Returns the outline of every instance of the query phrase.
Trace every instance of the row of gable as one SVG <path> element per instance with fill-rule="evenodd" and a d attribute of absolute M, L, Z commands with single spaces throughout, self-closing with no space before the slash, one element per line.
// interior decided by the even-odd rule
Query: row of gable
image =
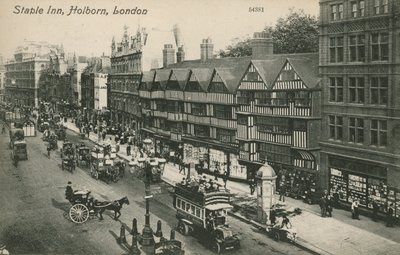
<path fill-rule="evenodd" d="M 305 89 L 312 89 L 318 87 L 320 79 L 318 75 L 318 54 L 298 54 L 289 56 L 279 55 L 275 56 L 270 59 L 260 60 L 243 59 L 239 58 L 236 64 L 232 64 L 232 59 L 226 67 L 219 60 L 219 66 L 215 67 L 204 67 L 199 64 L 198 68 L 189 66 L 185 68 L 178 65 L 178 68 L 162 69 L 158 69 L 143 73 L 139 89 L 150 91 L 164 90 L 210 92 L 235 94 L 239 90 L 282 90 Z"/>

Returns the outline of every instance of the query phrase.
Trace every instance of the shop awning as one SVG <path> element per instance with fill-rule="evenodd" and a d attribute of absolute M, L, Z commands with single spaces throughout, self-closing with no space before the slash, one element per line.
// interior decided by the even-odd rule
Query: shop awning
<path fill-rule="evenodd" d="M 215 204 L 207 205 L 205 208 L 212 211 L 223 209 L 231 209 L 234 207 L 229 204 L 223 203 L 218 203 L 220 204 Z"/>
<path fill-rule="evenodd" d="M 296 152 L 300 157 L 301 159 L 309 161 L 315 161 L 315 159 L 313 155 L 309 152 L 305 151 L 296 150 Z"/>

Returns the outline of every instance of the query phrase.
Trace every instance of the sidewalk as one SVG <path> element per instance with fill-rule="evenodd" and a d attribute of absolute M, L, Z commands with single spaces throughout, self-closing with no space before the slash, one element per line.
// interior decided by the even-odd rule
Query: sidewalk
<path fill-rule="evenodd" d="M 391 228 L 387 228 L 383 222 L 373 222 L 370 218 L 362 217 L 360 221 L 356 221 L 351 218 L 350 212 L 342 210 L 333 210 L 333 218 L 320 218 L 319 205 L 310 205 L 294 199 L 286 198 L 284 205 L 287 211 L 298 207 L 302 209 L 302 213 L 291 218 L 291 221 L 298 233 L 299 243 L 304 248 L 308 249 L 318 254 L 340 254 L 344 255 L 351 254 L 399 254 L 400 248 L 400 230 L 398 226 Z M 228 180 L 227 187 L 235 197 L 245 197 L 250 202 L 254 202 L 256 195 L 250 195 L 248 185 Z M 162 179 L 167 183 L 174 186 L 176 183 L 181 181 L 186 175 L 180 174 L 177 165 L 168 163 L 165 167 Z M 118 156 L 130 161 L 132 156 L 126 156 L 126 145 L 120 145 L 120 149 Z M 63 124 L 69 129 L 79 133 L 79 131 L 73 123 L 68 122 Z M 104 143 L 115 143 L 113 136 L 107 135 Z M 98 139 L 97 135 L 91 132 L 89 139 L 97 143 Z M 242 216 L 234 215 L 251 224 L 251 222 Z M 215 176 L 206 175 L 209 179 Z M 221 177 L 218 181 L 223 184 Z"/>

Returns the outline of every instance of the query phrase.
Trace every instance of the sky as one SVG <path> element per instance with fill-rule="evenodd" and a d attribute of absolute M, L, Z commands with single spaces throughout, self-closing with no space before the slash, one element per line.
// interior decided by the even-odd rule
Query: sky
<path fill-rule="evenodd" d="M 147 30 L 151 39 L 152 34 L 158 34 L 157 38 L 161 55 L 163 43 L 172 43 L 171 30 L 174 24 L 178 24 L 181 30 L 186 53 L 186 59 L 198 59 L 200 55 L 200 44 L 202 39 L 210 37 L 214 44 L 214 50 L 224 49 L 234 38 L 247 36 L 251 36 L 255 32 L 260 31 L 267 25 L 274 25 L 278 18 L 286 16 L 291 7 L 303 9 L 307 14 L 318 16 L 319 8 L 318 0 L 0 0 L 0 26 L 3 33 L 0 39 L 0 52 L 6 59 L 12 57 L 16 48 L 24 43 L 24 39 L 31 41 L 45 41 L 52 44 L 63 44 L 65 52 L 76 52 L 76 55 L 90 56 L 111 55 L 111 41 L 114 35 L 117 43 L 122 39 L 124 25 L 128 26 L 128 34 L 135 33 L 139 25 Z M 88 7 L 92 9 L 106 9 L 109 15 L 85 15 L 73 14 L 68 16 L 71 6 L 76 6 L 80 8 Z M 114 7 L 118 9 L 131 9 L 136 7 L 142 10 L 147 9 L 146 15 L 113 15 Z M 33 8 L 43 8 L 43 14 L 15 14 L 20 7 Z M 49 6 L 62 9 L 65 15 L 50 15 L 46 13 Z M 249 11 L 249 7 L 261 7 L 258 12 Z"/>

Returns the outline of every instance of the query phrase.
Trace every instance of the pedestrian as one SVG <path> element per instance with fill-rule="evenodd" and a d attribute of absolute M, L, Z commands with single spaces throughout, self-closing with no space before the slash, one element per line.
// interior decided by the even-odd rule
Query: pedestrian
<path fill-rule="evenodd" d="M 358 210 L 359 203 L 358 199 L 355 199 L 352 204 L 351 206 L 352 218 L 353 219 L 355 219 L 360 220 L 359 215 L 359 208 Z"/>
<path fill-rule="evenodd" d="M 2 127 L 2 134 L 6 133 L 5 132 L 5 124 L 3 124 Z"/>
<path fill-rule="evenodd" d="M 387 222 L 386 226 L 389 227 L 393 227 L 394 223 L 394 215 L 393 217 L 394 212 L 393 203 L 391 203 L 388 208 L 387 215 Z"/>
<path fill-rule="evenodd" d="M 214 173 L 215 177 L 215 181 L 218 181 L 218 176 L 220 173 L 220 166 L 218 162 L 215 162 L 215 168 Z"/>
<path fill-rule="evenodd" d="M 85 129 L 87 137 L 89 138 L 90 130 L 88 126 L 86 126 L 86 129 Z"/>
<path fill-rule="evenodd" d="M 131 146 L 129 143 L 126 148 L 127 157 L 128 156 L 132 155 L 131 154 Z"/>
<path fill-rule="evenodd" d="M 373 213 L 372 214 L 372 220 L 376 222 L 378 221 L 378 218 L 379 206 L 376 200 L 377 199 L 373 199 L 372 204 Z"/>
<path fill-rule="evenodd" d="M 49 141 L 47 148 L 47 154 L 48 158 L 50 158 L 51 148 L 50 142 Z"/>
<path fill-rule="evenodd" d="M 8 250 L 6 249 L 6 245 L 4 244 L 0 244 L 0 254 L 7 255 L 9 255 L 10 254 Z"/>
<path fill-rule="evenodd" d="M 275 207 L 273 204 L 270 211 L 270 221 L 271 225 L 275 225 L 276 221 L 276 212 Z"/>
<path fill-rule="evenodd" d="M 181 175 L 182 171 L 185 176 L 185 168 L 184 163 L 182 159 L 182 157 L 180 154 L 178 158 L 179 172 Z"/>
<path fill-rule="evenodd" d="M 326 206 L 326 216 L 328 217 L 332 217 L 333 205 L 333 198 L 332 196 L 328 196 Z"/>
<path fill-rule="evenodd" d="M 66 188 L 65 193 L 65 198 L 69 201 L 71 201 L 73 196 L 72 182 L 70 181 L 69 181 Z"/>
<path fill-rule="evenodd" d="M 102 140 L 104 141 L 106 138 L 106 133 L 104 130 L 102 133 Z M 110 139 L 111 139 L 111 138 L 110 137 Z"/>
<path fill-rule="evenodd" d="M 327 207 L 327 199 L 325 195 L 323 195 L 320 199 L 319 204 L 321 212 L 321 217 L 326 217 Z"/>
<path fill-rule="evenodd" d="M 255 178 L 250 178 L 249 181 L 250 190 L 250 194 L 253 195 L 255 191 L 256 183 L 254 179 Z"/>
<path fill-rule="evenodd" d="M 224 188 L 226 189 L 228 179 L 229 175 L 227 171 L 225 170 L 224 174 L 223 175 Z"/>
<path fill-rule="evenodd" d="M 286 184 L 282 183 L 281 183 L 279 191 L 279 201 L 285 202 L 286 188 Z"/>
<path fill-rule="evenodd" d="M 337 187 L 334 189 L 333 196 L 333 207 L 337 209 L 340 209 L 340 201 L 339 203 L 340 198 L 339 191 L 339 187 Z"/>

